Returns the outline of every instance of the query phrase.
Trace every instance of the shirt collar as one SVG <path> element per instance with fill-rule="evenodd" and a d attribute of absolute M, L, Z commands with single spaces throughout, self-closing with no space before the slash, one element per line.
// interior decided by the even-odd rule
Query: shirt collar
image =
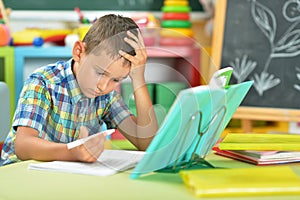
<path fill-rule="evenodd" d="M 72 70 L 72 67 L 74 63 L 73 59 L 70 59 L 70 60 L 66 62 L 65 68 L 67 80 L 68 90 L 69 95 L 71 99 L 71 102 L 76 105 L 81 99 L 86 98 L 81 91 L 77 81 Z"/>

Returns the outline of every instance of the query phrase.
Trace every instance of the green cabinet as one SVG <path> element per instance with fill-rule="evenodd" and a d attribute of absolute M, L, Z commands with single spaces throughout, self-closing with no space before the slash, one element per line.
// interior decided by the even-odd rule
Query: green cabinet
<path fill-rule="evenodd" d="M 10 94 L 10 106 L 11 114 L 10 118 L 12 119 L 15 108 L 15 75 L 14 56 L 14 48 L 12 47 L 0 47 L 0 81 L 2 81 L 6 82 L 9 88 Z"/>

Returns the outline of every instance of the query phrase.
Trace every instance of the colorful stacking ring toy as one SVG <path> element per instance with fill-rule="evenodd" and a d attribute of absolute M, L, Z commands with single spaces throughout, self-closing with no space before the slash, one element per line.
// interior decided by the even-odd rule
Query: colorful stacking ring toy
<path fill-rule="evenodd" d="M 166 0 L 165 2 L 164 0 L 164 5 L 167 6 L 188 6 L 188 3 L 190 3 L 186 0 Z"/>
<path fill-rule="evenodd" d="M 160 31 L 161 38 L 162 37 L 193 37 L 194 35 L 194 34 L 192 30 L 193 29 L 185 28 L 165 28 Z"/>
<path fill-rule="evenodd" d="M 163 13 L 162 19 L 165 20 L 190 20 L 190 14 L 188 13 L 182 13 L 170 12 L 166 12 L 168 13 Z"/>
<path fill-rule="evenodd" d="M 191 24 L 192 25 L 190 21 L 180 20 L 165 20 L 161 22 L 162 29 L 163 28 L 191 28 Z"/>
<path fill-rule="evenodd" d="M 162 12 L 174 12 L 185 13 L 189 13 L 191 10 L 192 9 L 188 6 L 163 6 L 162 8 Z"/>

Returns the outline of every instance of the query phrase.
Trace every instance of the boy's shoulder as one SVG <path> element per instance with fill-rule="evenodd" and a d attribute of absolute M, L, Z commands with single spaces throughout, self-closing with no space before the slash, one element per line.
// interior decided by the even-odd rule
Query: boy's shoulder
<path fill-rule="evenodd" d="M 37 78 L 46 82 L 54 84 L 58 84 L 65 81 L 65 80 L 69 78 L 69 76 L 73 76 L 71 68 L 71 62 L 67 61 L 58 61 L 58 62 L 42 66 L 36 69 L 30 76 L 30 78 Z"/>

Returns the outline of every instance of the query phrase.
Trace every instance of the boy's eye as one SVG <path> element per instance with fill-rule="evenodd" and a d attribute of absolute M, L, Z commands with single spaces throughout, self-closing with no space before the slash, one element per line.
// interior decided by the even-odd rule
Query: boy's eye
<path fill-rule="evenodd" d="M 104 75 L 105 71 L 104 73 L 104 70 L 100 69 L 97 67 L 95 67 L 95 73 L 98 75 Z"/>
<path fill-rule="evenodd" d="M 96 74 L 99 76 L 101 76 L 105 74 L 104 71 L 100 70 L 96 70 Z"/>
<path fill-rule="evenodd" d="M 121 81 L 118 79 L 113 79 L 113 81 L 118 83 L 119 82 Z"/>

